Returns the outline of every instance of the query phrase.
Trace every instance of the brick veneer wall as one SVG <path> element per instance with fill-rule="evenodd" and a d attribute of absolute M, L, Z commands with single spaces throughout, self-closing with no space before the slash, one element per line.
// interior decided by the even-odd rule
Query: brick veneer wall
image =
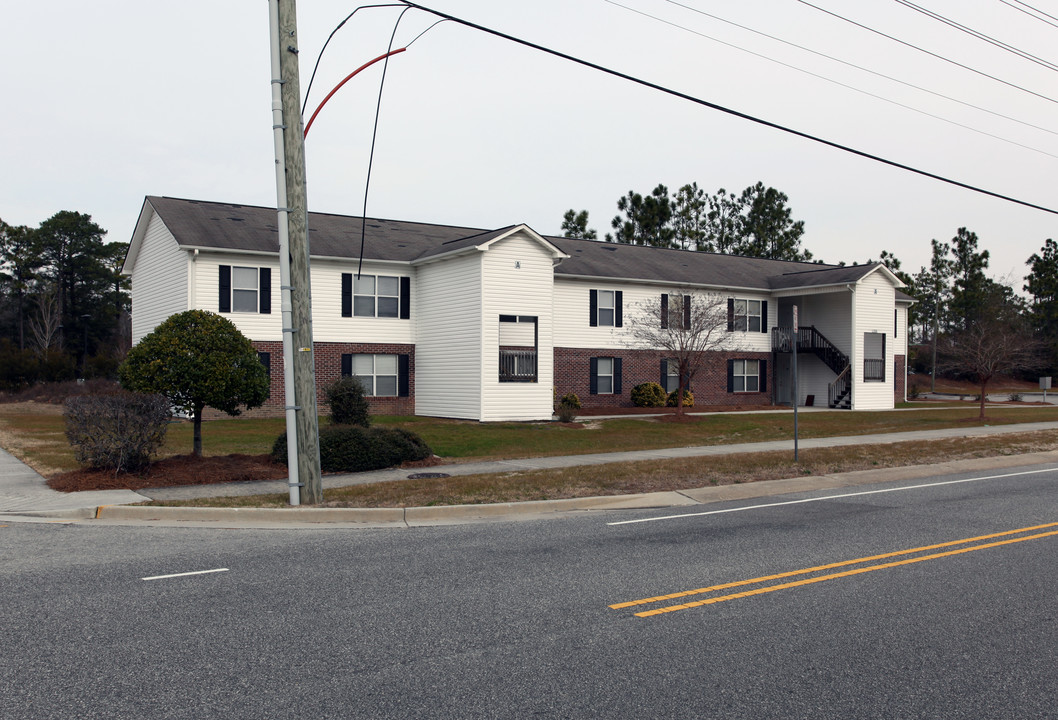
<path fill-rule="evenodd" d="M 646 382 L 658 382 L 660 378 L 660 361 L 666 354 L 648 350 L 612 350 L 556 348 L 554 377 L 556 396 L 560 398 L 570 391 L 578 395 L 583 407 L 632 407 L 631 391 L 636 385 Z M 759 405 L 772 403 L 773 365 L 770 353 L 734 352 L 730 353 L 718 353 L 697 372 L 689 385 L 696 405 Z M 727 363 L 728 359 L 754 359 L 767 361 L 767 387 L 765 392 L 747 393 L 727 393 Z M 590 361 L 592 357 L 622 357 L 622 394 L 590 395 Z"/>
<path fill-rule="evenodd" d="M 341 373 L 341 355 L 346 354 L 409 354 L 409 397 L 368 397 L 371 412 L 379 414 L 413 415 L 415 411 L 414 395 L 415 391 L 415 346 L 402 344 L 343 343 L 316 342 L 314 348 L 318 411 L 322 415 L 330 414 L 324 395 L 325 388 L 339 378 Z M 250 417 L 266 417 L 281 416 L 285 414 L 282 343 L 278 341 L 252 341 L 257 352 L 270 352 L 270 395 L 262 407 L 243 413 Z M 207 409 L 205 419 L 214 419 L 228 416 L 218 411 Z"/>
<path fill-rule="evenodd" d="M 906 373 L 906 356 L 902 355 L 895 355 L 894 360 L 894 397 L 896 402 L 903 402 L 905 398 L 905 387 L 907 378 Z"/>

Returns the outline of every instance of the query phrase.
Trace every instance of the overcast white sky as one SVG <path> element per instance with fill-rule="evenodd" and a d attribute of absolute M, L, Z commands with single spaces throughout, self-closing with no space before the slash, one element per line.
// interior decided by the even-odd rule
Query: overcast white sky
<path fill-rule="evenodd" d="M 1019 291 L 1027 258 L 1058 232 L 1058 216 L 942 184 L 679 100 L 452 23 L 436 26 L 389 64 L 368 211 L 369 216 L 490 228 L 524 222 L 542 234 L 557 234 L 566 208 L 587 209 L 600 235 L 609 230 L 617 199 L 631 189 L 647 194 L 659 181 L 674 191 L 692 180 L 711 193 L 721 187 L 737 191 L 760 180 L 787 193 L 796 218 L 806 221 L 805 247 L 827 262 L 865 260 L 888 248 L 913 272 L 928 262 L 930 238 L 949 240 L 962 225 L 978 233 L 996 278 L 1012 275 Z M 713 102 L 908 165 L 1044 206 L 1058 208 L 1054 182 L 1058 163 L 1058 94 L 1055 71 L 987 44 L 891 0 L 810 0 L 815 4 L 1052 99 L 1036 97 L 899 45 L 793 0 L 616 0 L 623 5 L 685 27 L 677 28 L 602 0 L 426 0 L 428 6 Z M 11 224 L 37 224 L 61 209 L 90 213 L 113 240 L 128 241 L 145 194 L 275 206 L 267 1 L 189 0 L 182 2 L 59 2 L 7 3 L 0 78 L 7 99 L 0 120 L 0 218 Z M 306 142 L 309 207 L 315 211 L 360 215 L 381 63 L 347 84 L 320 115 Z M 1031 14 L 1030 7 L 1058 17 L 1056 0 L 916 0 L 920 5 L 1042 58 L 1058 63 L 1058 20 Z M 310 111 L 343 76 L 385 50 L 399 9 L 362 10 L 333 38 L 310 96 Z M 330 0 L 302 0 L 298 7 L 303 93 L 318 51 L 329 33 L 357 4 Z M 826 59 L 708 17 L 704 12 L 1011 118 L 1005 119 Z M 413 10 L 401 21 L 396 47 L 406 43 L 435 19 Z M 836 81 L 821 79 L 761 57 L 765 56 Z"/>

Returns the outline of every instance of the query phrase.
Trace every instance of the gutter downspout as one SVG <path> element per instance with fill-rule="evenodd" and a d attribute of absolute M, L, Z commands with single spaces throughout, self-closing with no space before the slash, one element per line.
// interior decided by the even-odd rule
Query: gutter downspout
<path fill-rule="evenodd" d="M 856 391 L 857 387 L 856 376 L 856 357 L 855 353 L 856 343 L 856 332 L 857 328 L 856 319 L 856 289 L 855 284 L 846 285 L 849 290 L 851 296 L 850 319 L 850 406 L 850 410 L 856 410 Z"/>
<path fill-rule="evenodd" d="M 283 135 L 284 123 L 282 108 L 282 86 L 280 64 L 279 14 L 278 0 L 269 0 L 269 9 L 272 109 L 274 144 L 275 151 L 279 252 L 281 292 L 281 313 L 284 374 L 284 394 L 288 464 L 289 505 L 297 507 L 300 503 L 296 416 L 293 364 L 294 360 L 289 245 L 286 181 L 285 147 Z"/>

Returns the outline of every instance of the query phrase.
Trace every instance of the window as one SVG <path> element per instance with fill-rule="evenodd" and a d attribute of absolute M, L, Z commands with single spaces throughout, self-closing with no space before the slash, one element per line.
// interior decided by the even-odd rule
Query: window
<path fill-rule="evenodd" d="M 734 377 L 734 392 L 757 392 L 759 388 L 759 361 L 755 360 L 735 360 L 733 369 Z"/>
<path fill-rule="evenodd" d="M 499 315 L 499 354 L 498 359 L 499 367 L 498 382 L 537 382 L 538 317 L 532 316 Z"/>
<path fill-rule="evenodd" d="M 406 277 L 375 275 L 355 275 L 351 273 L 342 273 L 342 316 L 393 318 L 408 319 L 410 315 L 410 278 Z"/>
<path fill-rule="evenodd" d="M 622 315 L 623 291 L 601 290 L 591 289 L 589 293 L 590 297 L 590 327 L 622 327 L 623 321 Z"/>
<path fill-rule="evenodd" d="M 660 311 L 660 324 L 662 329 L 668 329 L 671 325 L 675 330 L 690 329 L 692 325 L 691 300 L 691 295 L 676 295 L 662 294 L 660 298 L 661 302 Z"/>
<path fill-rule="evenodd" d="M 728 393 L 751 393 L 767 391 L 767 364 L 765 360 L 747 359 L 733 359 L 728 361 Z"/>
<path fill-rule="evenodd" d="M 661 372 L 660 383 L 667 393 L 673 392 L 679 389 L 679 362 L 675 359 L 661 360 Z"/>
<path fill-rule="evenodd" d="M 381 354 L 342 354 L 342 376 L 355 376 L 360 381 L 366 395 L 372 397 L 408 397 L 409 355 Z"/>
<path fill-rule="evenodd" d="M 597 357 L 590 359 L 590 373 L 589 390 L 591 394 L 622 394 L 622 359 L 613 357 Z"/>
<path fill-rule="evenodd" d="M 729 329 L 734 331 L 747 332 L 766 332 L 766 301 L 742 299 L 730 299 L 729 304 Z"/>
<path fill-rule="evenodd" d="M 269 314 L 271 306 L 271 276 L 269 268 L 262 268 L 222 265 L 219 268 L 219 309 L 220 313 L 236 312 Z"/>
<path fill-rule="evenodd" d="M 884 333 L 869 332 L 864 334 L 864 381 L 873 382 L 884 382 L 886 378 L 885 370 L 886 362 L 885 337 Z"/>

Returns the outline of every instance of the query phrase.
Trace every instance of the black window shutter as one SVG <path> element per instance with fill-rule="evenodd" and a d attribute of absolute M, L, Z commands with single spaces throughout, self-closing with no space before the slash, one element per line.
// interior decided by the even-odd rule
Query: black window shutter
<path fill-rule="evenodd" d="M 623 291 L 617 290 L 619 291 L 615 291 L 615 327 L 623 327 Z"/>
<path fill-rule="evenodd" d="M 598 358 L 593 356 L 590 360 L 589 393 L 593 395 L 598 394 Z"/>
<path fill-rule="evenodd" d="M 402 276 L 400 279 L 400 300 L 399 319 L 410 319 L 410 277 Z"/>
<path fill-rule="evenodd" d="M 271 376 L 270 357 L 270 352 L 258 352 L 258 357 L 260 362 L 265 369 L 266 375 Z"/>
<path fill-rule="evenodd" d="M 727 329 L 730 332 L 734 330 L 734 298 L 728 298 L 728 302 Z"/>
<path fill-rule="evenodd" d="M 691 330 L 691 296 L 687 295 L 683 296 L 683 310 L 684 330 Z"/>
<path fill-rule="evenodd" d="M 667 391 L 668 365 L 668 360 L 663 358 L 660 362 L 660 383 L 661 387 Z"/>
<path fill-rule="evenodd" d="M 597 309 L 598 305 L 597 290 L 591 289 L 589 292 L 589 306 L 590 312 L 589 325 L 596 328 L 598 323 L 597 318 Z"/>
<path fill-rule="evenodd" d="M 668 329 L 668 294 L 661 294 L 661 329 Z"/>
<path fill-rule="evenodd" d="M 766 334 L 768 331 L 768 301 L 762 301 L 761 306 L 761 332 Z"/>
<path fill-rule="evenodd" d="M 259 312 L 262 314 L 271 314 L 271 275 L 270 268 L 259 268 Z"/>
<path fill-rule="evenodd" d="M 767 392 L 767 360 L 759 360 L 759 392 Z"/>
<path fill-rule="evenodd" d="M 341 313 L 342 317 L 352 317 L 352 273 L 342 273 L 341 304 Z"/>
<path fill-rule="evenodd" d="M 727 362 L 727 392 L 731 393 L 734 392 L 734 360 L 730 359 Z"/>
<path fill-rule="evenodd" d="M 224 313 L 231 312 L 231 266 L 227 265 L 219 265 L 219 312 Z"/>
<path fill-rule="evenodd" d="M 341 374 L 343 377 L 352 375 L 352 354 L 341 354 Z"/>
<path fill-rule="evenodd" d="M 410 374 L 409 370 L 410 362 L 410 356 L 407 354 L 400 354 L 398 357 L 398 397 L 409 397 L 410 393 Z"/>
<path fill-rule="evenodd" d="M 613 361 L 614 372 L 613 385 L 613 393 L 618 395 L 622 394 L 622 371 L 623 367 L 622 358 L 617 357 Z"/>

